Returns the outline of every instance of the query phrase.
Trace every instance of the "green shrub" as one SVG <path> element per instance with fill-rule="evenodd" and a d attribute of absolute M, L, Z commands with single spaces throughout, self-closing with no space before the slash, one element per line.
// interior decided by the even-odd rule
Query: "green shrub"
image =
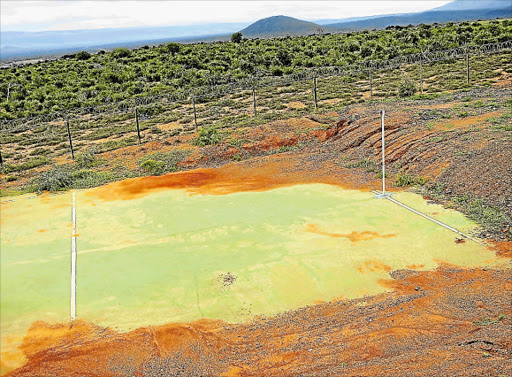
<path fill-rule="evenodd" d="M 87 168 L 95 166 L 97 166 L 100 161 L 99 160 L 97 156 L 91 151 L 87 151 L 85 152 L 80 154 L 75 158 L 75 162 L 79 168 Z"/>
<path fill-rule="evenodd" d="M 6 179 L 7 182 L 12 182 L 17 180 L 18 178 L 15 176 L 7 176 Z"/>
<path fill-rule="evenodd" d="M 414 176 L 400 171 L 397 175 L 396 179 L 393 183 L 393 186 L 398 187 L 400 187 L 412 185 L 419 185 L 423 186 L 424 185 L 428 182 L 428 178 L 419 176 Z"/>
<path fill-rule="evenodd" d="M 72 179 L 68 168 L 64 166 L 57 166 L 42 173 L 37 177 L 33 181 L 37 192 L 41 193 L 44 191 L 48 191 L 52 192 L 62 190 L 69 188 L 72 183 Z"/>
<path fill-rule="evenodd" d="M 88 60 L 91 56 L 91 54 L 89 52 L 85 51 L 81 51 L 75 54 L 75 58 L 79 60 Z"/>
<path fill-rule="evenodd" d="M 158 175 L 179 170 L 177 164 L 184 160 L 184 159 L 190 155 L 190 150 L 172 150 L 167 152 L 159 152 L 155 153 L 145 156 L 139 160 L 139 164 L 142 169 L 147 173 L 154 175 Z"/>
<path fill-rule="evenodd" d="M 199 131 L 197 136 L 195 140 L 193 140 L 192 144 L 199 146 L 214 145 L 220 142 L 221 141 L 221 137 L 216 127 L 212 126 L 213 127 L 203 128 Z"/>
<path fill-rule="evenodd" d="M 160 175 L 163 172 L 165 164 L 161 161 L 155 161 L 150 159 L 141 163 L 141 168 L 146 172 L 150 174 L 156 175 Z"/>
<path fill-rule="evenodd" d="M 376 163 L 368 159 L 364 159 L 359 161 L 345 165 L 346 168 L 364 168 L 368 173 L 376 172 Z"/>
<path fill-rule="evenodd" d="M 398 92 L 399 97 L 410 97 L 414 95 L 416 91 L 416 86 L 410 79 L 406 77 L 407 78 L 403 78 L 399 86 L 399 94 Z"/>

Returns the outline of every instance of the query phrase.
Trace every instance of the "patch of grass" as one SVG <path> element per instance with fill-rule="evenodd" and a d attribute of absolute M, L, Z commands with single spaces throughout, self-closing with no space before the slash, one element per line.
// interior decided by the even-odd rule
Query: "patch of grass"
<path fill-rule="evenodd" d="M 415 100 L 429 100 L 436 99 L 441 97 L 441 94 L 439 93 L 432 93 L 428 94 L 419 94 L 411 96 L 410 99 Z"/>
<path fill-rule="evenodd" d="M 50 163 L 52 161 L 48 157 L 44 156 L 39 156 L 29 159 L 28 161 L 18 164 L 14 165 L 5 163 L 0 170 L 0 174 L 7 174 L 13 172 L 18 172 L 28 170 L 37 167 L 45 165 Z"/>
<path fill-rule="evenodd" d="M 393 186 L 397 187 L 401 187 L 413 185 L 417 185 L 421 186 L 425 185 L 428 181 L 427 177 L 416 176 L 405 173 L 400 171 L 397 175 L 395 181 L 393 182 Z"/>
<path fill-rule="evenodd" d="M 368 173 L 372 173 L 377 171 L 376 167 L 376 163 L 368 159 L 364 159 L 353 163 L 346 164 L 345 167 L 348 168 L 361 168 L 365 169 Z"/>
<path fill-rule="evenodd" d="M 507 318 L 506 317 L 506 316 L 502 314 L 501 315 L 494 319 L 490 318 L 487 318 L 480 321 L 477 321 L 473 322 L 475 325 L 480 326 L 486 326 L 497 323 Z"/>
<path fill-rule="evenodd" d="M 36 148 L 29 153 L 30 156 L 47 155 L 51 153 L 52 152 L 48 149 L 43 148 L 39 147 L 37 148 Z"/>
<path fill-rule="evenodd" d="M 466 213 L 469 218 L 484 226 L 485 228 L 495 232 L 502 229 L 504 224 L 510 223 L 512 221 L 499 207 L 487 205 L 483 199 L 472 199 L 465 193 L 464 195 L 455 197 L 451 199 L 452 202 L 462 209 L 464 213 Z"/>
<path fill-rule="evenodd" d="M 429 143 L 436 143 L 441 141 L 444 139 L 441 137 L 433 137 L 429 139 L 426 141 Z"/>

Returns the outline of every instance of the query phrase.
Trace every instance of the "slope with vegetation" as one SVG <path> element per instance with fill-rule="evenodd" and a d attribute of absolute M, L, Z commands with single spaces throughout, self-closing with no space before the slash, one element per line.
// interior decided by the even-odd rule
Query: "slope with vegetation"
<path fill-rule="evenodd" d="M 499 21 L 450 23 L 444 25 L 421 25 L 417 27 L 393 27 L 379 31 L 365 31 L 340 35 L 328 35 L 262 40 L 245 40 L 241 43 L 222 42 L 209 44 L 180 45 L 175 43 L 131 50 L 120 48 L 110 52 L 101 52 L 91 56 L 87 53 L 79 53 L 66 56 L 61 59 L 24 66 L 0 69 L 0 119 L 9 119 L 49 113 L 80 106 L 91 106 L 103 103 L 115 102 L 134 97 L 166 93 L 203 85 L 213 85 L 255 75 L 272 75 L 277 76 L 301 71 L 308 68 L 324 66 L 343 66 L 365 60 L 388 59 L 404 54 L 418 53 L 423 50 L 437 50 L 453 48 L 467 44 L 482 44 L 512 40 L 512 19 Z"/>

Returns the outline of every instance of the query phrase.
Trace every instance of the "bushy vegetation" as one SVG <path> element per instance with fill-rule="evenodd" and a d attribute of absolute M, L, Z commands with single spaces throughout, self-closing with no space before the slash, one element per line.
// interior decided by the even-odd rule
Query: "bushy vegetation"
<path fill-rule="evenodd" d="M 496 206 L 487 205 L 484 200 L 479 198 L 475 199 L 471 198 L 466 194 L 454 197 L 450 200 L 455 204 L 455 207 L 462 209 L 464 213 L 468 215 L 469 218 L 483 225 L 486 229 L 497 232 L 503 229 L 504 225 L 509 224 L 512 219 Z M 508 238 L 512 237 L 512 230 L 509 229 L 509 233 Z"/>
<path fill-rule="evenodd" d="M 428 178 L 420 176 L 416 176 L 400 171 L 397 174 L 395 181 L 393 182 L 393 186 L 397 187 L 401 187 L 413 185 L 417 185 L 421 186 L 425 185 L 428 181 Z"/>
<path fill-rule="evenodd" d="M 343 66 L 366 60 L 394 58 L 402 54 L 418 53 L 422 50 L 437 50 L 453 48 L 467 44 L 481 44 L 512 40 L 512 20 L 499 20 L 495 21 L 450 23 L 442 25 L 420 25 L 416 27 L 389 27 L 385 30 L 367 31 L 346 34 L 280 38 L 265 40 L 235 40 L 231 42 L 202 43 L 183 45 L 172 43 L 130 50 L 119 48 L 109 52 L 102 52 L 92 55 L 84 51 L 55 60 L 0 70 L 0 120 L 44 114 L 80 106 L 89 106 L 123 100 L 131 97 L 166 93 L 197 86 L 218 84 L 258 74 L 281 76 L 317 66 Z"/>
<path fill-rule="evenodd" d="M 190 150 L 172 150 L 168 152 L 159 152 L 148 155 L 139 160 L 139 164 L 142 170 L 146 173 L 153 175 L 160 175 L 166 173 L 173 172 L 178 170 L 177 164 L 182 161 L 190 155 Z"/>
<path fill-rule="evenodd" d="M 113 169 L 109 171 L 99 171 L 88 169 L 82 169 L 76 164 L 67 164 L 54 166 L 48 170 L 39 174 L 38 176 L 32 179 L 31 186 L 37 193 L 41 193 L 45 191 L 53 192 L 70 189 L 84 189 L 99 186 L 113 181 L 119 179 L 133 177 L 125 172 L 117 172 Z"/>
<path fill-rule="evenodd" d="M 413 96 L 416 92 L 416 86 L 412 80 L 406 77 L 405 77 L 401 80 L 399 88 L 399 94 L 398 92 L 399 97 L 409 97 Z"/>
<path fill-rule="evenodd" d="M 209 127 L 207 128 L 203 128 L 199 131 L 197 136 L 195 140 L 194 139 L 193 144 L 198 146 L 203 147 L 207 145 L 214 145 L 220 142 L 222 138 L 221 137 L 216 127 Z"/>

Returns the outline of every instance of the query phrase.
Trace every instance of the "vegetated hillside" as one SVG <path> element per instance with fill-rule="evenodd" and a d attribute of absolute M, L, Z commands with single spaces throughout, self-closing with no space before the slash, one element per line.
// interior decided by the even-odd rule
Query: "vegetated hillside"
<path fill-rule="evenodd" d="M 349 20 L 331 24 L 323 26 L 328 30 L 336 31 L 345 30 L 359 30 L 376 28 L 378 29 L 387 27 L 391 25 L 417 25 L 423 23 L 439 23 L 463 21 L 474 20 L 480 20 L 500 18 L 508 18 L 512 17 L 512 4 L 508 1 L 493 0 L 487 1 L 473 1 L 457 0 L 444 6 L 428 11 L 416 13 L 410 13 L 384 16 L 358 20 Z"/>
<path fill-rule="evenodd" d="M 223 42 L 208 44 L 181 45 L 175 43 L 129 50 L 120 48 L 110 52 L 102 52 L 92 55 L 86 52 L 69 55 L 60 59 L 24 66 L 0 69 L 0 119 L 10 119 L 54 112 L 81 106 L 90 106 L 127 99 L 133 97 L 168 93 L 197 86 L 219 84 L 261 73 L 277 76 L 301 71 L 312 67 L 325 66 L 343 66 L 366 60 L 394 58 L 402 54 L 418 53 L 422 50 L 439 50 L 457 47 L 468 43 L 481 44 L 512 40 L 512 20 L 501 21 L 449 23 L 445 25 L 421 25 L 417 27 L 391 27 L 387 30 L 358 32 L 349 34 L 291 37 L 268 40 L 245 40 L 241 43 Z"/>
<path fill-rule="evenodd" d="M 312 22 L 305 21 L 290 17 L 280 15 L 262 19 L 241 30 L 243 36 L 248 37 L 280 36 L 285 35 L 305 35 L 316 34 L 324 32 L 324 29 L 320 26 Z"/>

